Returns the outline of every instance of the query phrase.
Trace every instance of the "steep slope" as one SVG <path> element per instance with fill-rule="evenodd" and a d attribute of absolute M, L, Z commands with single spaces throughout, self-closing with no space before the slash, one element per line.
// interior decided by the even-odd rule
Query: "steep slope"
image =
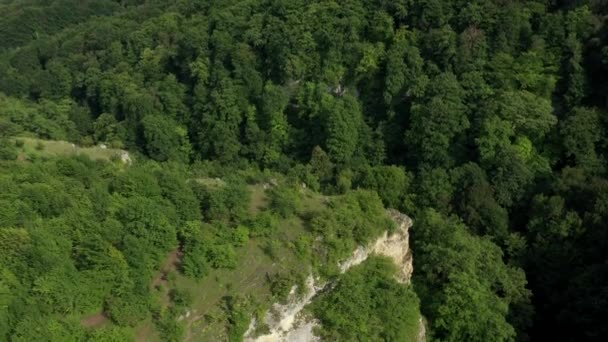
<path fill-rule="evenodd" d="M 304 296 L 298 296 L 295 285 L 291 290 L 289 298 L 286 304 L 274 304 L 271 310 L 266 313 L 264 322 L 269 328 L 269 333 L 261 336 L 255 336 L 257 322 L 252 321 L 248 330 L 245 335 L 245 341 L 251 342 L 310 341 L 319 341 L 318 337 L 314 335 L 313 330 L 320 324 L 317 320 L 311 317 L 304 310 L 307 305 L 311 304 L 317 295 L 325 291 L 331 291 L 335 284 L 331 282 L 324 282 L 310 275 L 305 282 L 306 290 Z M 395 277 L 401 284 L 409 284 L 413 270 L 412 255 L 409 246 L 409 229 L 412 225 L 412 220 L 406 215 L 394 210 L 387 210 L 388 214 L 397 225 L 397 229 L 393 232 L 386 231 L 377 239 L 366 246 L 359 246 L 348 259 L 340 263 L 340 272 L 344 273 L 353 267 L 362 263 L 372 255 L 378 255 L 390 258 L 398 268 Z M 424 326 L 421 319 L 419 340 L 424 341 Z"/>

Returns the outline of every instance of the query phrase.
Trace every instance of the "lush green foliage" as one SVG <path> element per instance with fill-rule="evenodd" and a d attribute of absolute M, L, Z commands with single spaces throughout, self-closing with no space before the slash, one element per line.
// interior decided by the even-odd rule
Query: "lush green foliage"
<path fill-rule="evenodd" d="M 163 166 L 150 162 L 127 167 L 116 164 L 93 162 L 85 157 L 71 157 L 31 163 L 2 162 L 0 224 L 1 284 L 3 302 L 0 326 L 2 335 L 25 340 L 39 340 L 37 326 L 46 325 L 74 329 L 80 325 L 72 321 L 82 315 L 102 311 L 119 326 L 133 327 L 149 316 L 156 308 L 148 286 L 169 252 L 181 245 L 184 254 L 183 273 L 196 277 L 204 276 L 207 267 L 233 267 L 235 260 L 233 248 L 242 245 L 248 236 L 248 230 L 241 227 L 220 223 L 213 225 L 201 223 L 201 205 L 191 186 L 184 182 L 188 174 L 169 165 Z M 182 328 L 174 326 L 175 318 L 162 316 L 159 324 L 172 336 Z M 220 217 L 228 217 L 231 207 L 212 204 L 210 208 Z M 85 334 L 82 330 L 57 331 L 78 340 Z M 247 206 L 247 196 L 240 196 L 239 203 Z M 218 193 L 234 191 L 235 187 L 228 186 Z"/>
<path fill-rule="evenodd" d="M 280 188 L 275 188 L 271 189 L 270 194 L 270 208 L 280 216 L 280 217 L 287 218 L 295 214 L 298 210 L 300 203 L 299 193 L 295 189 L 286 187 L 282 187 Z"/>
<path fill-rule="evenodd" d="M 322 294 L 314 303 L 312 309 L 316 317 L 320 319 L 322 325 L 321 334 L 322 338 L 333 341 L 388 341 L 415 340 L 418 334 L 420 313 L 418 298 L 411 288 L 396 282 L 394 278 L 395 267 L 391 260 L 375 257 L 359 265 L 340 277 L 335 287 L 332 291 Z"/>
<path fill-rule="evenodd" d="M 314 258 L 314 262 L 320 267 L 321 272 L 325 275 L 334 275 L 338 270 L 338 263 L 350 256 L 352 252 L 357 246 L 366 244 L 383 232 L 392 229 L 394 224 L 388 217 L 385 212 L 381 201 L 375 192 L 358 190 L 339 197 L 333 200 L 328 204 L 328 208 L 315 215 L 310 221 L 310 229 L 313 235 L 318 237 L 312 245 Z"/>
<path fill-rule="evenodd" d="M 2 334 L 20 335 L 25 340 L 38 339 L 33 335 L 36 324 L 69 324 L 62 317 L 72 317 L 104 309 L 118 325 L 131 325 L 146 316 L 149 304 L 145 296 L 148 282 L 167 252 L 177 244 L 174 226 L 168 223 L 176 219 L 175 204 L 162 196 L 155 173 L 142 173 L 143 168 L 150 170 L 151 165 L 124 171 L 115 165 L 94 163 L 85 158 L 60 158 L 52 161 L 30 164 L 3 162 L 0 223 L 3 245 L 1 249 L 2 285 L 6 300 L 2 317 L 12 323 L 8 326 L 2 324 Z M 116 185 L 125 174 L 145 176 L 138 185 L 130 188 L 130 192 Z M 158 189 L 157 193 L 143 198 L 146 189 Z"/>
<path fill-rule="evenodd" d="M 488 239 L 470 235 L 465 226 L 453 217 L 446 219 L 430 208 L 419 215 L 415 232 L 416 272 L 414 279 L 417 291 L 423 301 L 427 303 L 423 308 L 423 313 L 429 317 L 434 339 L 450 341 L 461 341 L 514 340 L 516 330 L 506 321 L 510 306 L 528 303 L 529 291 L 525 290 L 525 276 L 522 270 L 504 264 L 500 248 L 492 243 Z"/>
<path fill-rule="evenodd" d="M 179 245 L 183 254 L 182 273 L 200 279 L 214 267 L 235 267 L 238 250 L 250 237 L 268 239 L 269 251 L 281 249 L 276 233 L 281 219 L 302 218 L 309 232 L 290 247 L 328 276 L 334 274 L 336 261 L 386 228 L 381 202 L 414 216 L 413 245 L 417 272 L 414 282 L 433 337 L 440 340 L 487 339 L 605 340 L 606 264 L 608 208 L 606 195 L 608 38 L 605 1 L 493 0 L 348 1 L 261 0 L 192 1 L 0 0 L 0 264 L 0 339 L 43 340 L 66 336 L 117 339 L 130 335 L 128 327 L 87 332 L 76 323 L 78 317 L 103 309 L 118 325 L 130 327 L 156 310 L 148 287 L 165 256 Z M 77 158 L 52 157 L 48 146 L 41 142 L 34 157 L 15 144 L 15 135 L 67 141 L 86 146 L 104 144 L 142 156 L 142 163 L 132 167 Z M 249 191 L 233 171 L 247 168 L 271 169 L 289 177 L 269 194 L 271 211 L 249 218 Z M 329 195 L 345 195 L 328 201 L 330 209 L 315 215 L 302 209 L 302 185 Z M 225 180 L 204 183 L 195 176 L 206 167 Z M 170 337 L 179 333 L 166 316 L 153 315 Z M 241 317 L 235 313 L 235 332 L 242 331 Z M 182 169 L 190 162 L 195 175 Z"/>
<path fill-rule="evenodd" d="M 234 297 L 229 296 L 224 298 L 224 307 L 228 315 L 229 326 L 228 329 L 228 340 L 231 342 L 238 342 L 243 340 L 243 336 L 249 327 L 251 316 L 250 318 L 248 306 L 249 302 L 243 298 L 238 296 Z"/>

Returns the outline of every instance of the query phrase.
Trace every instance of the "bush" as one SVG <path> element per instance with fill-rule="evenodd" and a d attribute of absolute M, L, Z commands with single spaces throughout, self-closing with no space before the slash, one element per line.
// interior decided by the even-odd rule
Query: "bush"
<path fill-rule="evenodd" d="M 344 170 L 338 175 L 337 184 L 337 191 L 342 194 L 346 193 L 348 191 L 352 188 L 352 184 L 353 172 L 350 170 Z"/>
<path fill-rule="evenodd" d="M 310 234 L 303 234 L 297 238 L 293 244 L 293 248 L 295 249 L 296 254 L 300 260 L 305 261 L 310 261 L 312 255 L 311 252 L 312 243 L 312 239 Z"/>
<path fill-rule="evenodd" d="M 171 296 L 171 301 L 176 308 L 185 308 L 191 305 L 192 303 L 192 293 L 191 293 L 187 290 L 177 289 L 173 289 L 169 294 L 170 298 Z"/>
<path fill-rule="evenodd" d="M 10 144 L 9 144 L 7 140 L 0 140 L 0 160 L 15 160 L 17 157 L 17 152 L 15 149 L 15 147 Z"/>
<path fill-rule="evenodd" d="M 310 165 L 298 164 L 288 170 L 288 178 L 291 183 L 301 186 L 303 182 L 306 186 L 314 191 L 318 191 L 320 187 L 319 181 L 317 177 L 312 172 Z"/>
<path fill-rule="evenodd" d="M 176 321 L 175 317 L 171 315 L 166 314 L 156 321 L 156 325 L 162 337 L 163 341 L 177 342 L 183 340 L 185 330 L 182 324 Z"/>
<path fill-rule="evenodd" d="M 106 303 L 106 311 L 111 320 L 120 326 L 128 326 L 132 327 L 147 318 L 149 310 L 148 305 L 145 299 L 132 294 L 124 297 L 111 297 Z"/>
<path fill-rule="evenodd" d="M 88 336 L 88 341 L 103 342 L 129 341 L 134 340 L 135 336 L 132 329 L 128 328 L 124 328 L 115 326 L 106 326 L 91 330 Z"/>
<path fill-rule="evenodd" d="M 234 297 L 232 296 L 223 297 L 224 303 L 224 309 L 228 318 L 228 339 L 230 342 L 243 340 L 243 336 L 247 330 L 251 321 L 250 304 L 247 300 L 239 296 Z"/>
<path fill-rule="evenodd" d="M 368 167 L 364 172 L 358 185 L 371 190 L 376 190 L 386 206 L 394 208 L 399 208 L 408 192 L 410 187 L 412 175 L 407 172 L 403 168 L 395 166 L 376 166 L 374 167 Z"/>
<path fill-rule="evenodd" d="M 278 261 L 278 257 L 279 255 L 278 253 L 281 247 L 279 241 L 275 240 L 268 240 L 270 241 L 266 241 L 266 242 L 262 248 L 263 252 L 268 256 L 274 261 Z"/>
<path fill-rule="evenodd" d="M 83 137 L 79 140 L 79 144 L 82 146 L 87 147 L 93 146 L 95 143 L 94 138 L 89 135 Z"/>
<path fill-rule="evenodd" d="M 273 296 L 280 302 L 284 302 L 287 300 L 292 287 L 298 282 L 297 276 L 291 272 L 281 272 L 268 277 L 268 281 L 270 285 L 270 289 Z"/>
<path fill-rule="evenodd" d="M 234 269 L 237 264 L 237 258 L 236 253 L 231 245 L 226 244 L 222 244 L 213 246 L 209 249 L 207 255 L 209 261 L 214 268 L 223 268 Z"/>
<path fill-rule="evenodd" d="M 238 222 L 242 220 L 247 216 L 249 204 L 251 199 L 251 195 L 245 184 L 238 181 L 226 181 L 226 184 L 217 188 L 201 185 L 193 188 L 200 202 L 205 217 L 213 221 L 217 220 L 222 221 L 231 221 Z"/>
<path fill-rule="evenodd" d="M 278 230 L 279 226 L 279 222 L 276 216 L 275 216 L 269 211 L 264 211 L 259 214 L 249 222 L 249 226 L 251 227 L 250 232 L 250 237 L 268 237 Z"/>
<path fill-rule="evenodd" d="M 15 142 L 15 146 L 18 148 L 22 148 L 24 145 L 24 141 L 20 139 L 16 139 Z"/>
<path fill-rule="evenodd" d="M 239 247 L 243 246 L 248 240 L 249 242 L 249 230 L 246 226 L 239 225 L 233 230 L 232 235 L 232 241 L 234 246 Z"/>
<path fill-rule="evenodd" d="M 39 151 L 40 151 L 44 150 L 45 146 L 43 142 L 40 141 L 36 143 L 35 149 Z"/>
<path fill-rule="evenodd" d="M 292 216 L 297 212 L 300 207 L 300 195 L 295 189 L 281 186 L 274 188 L 270 191 L 270 206 L 273 211 L 283 218 L 288 218 Z"/>
<path fill-rule="evenodd" d="M 196 248 L 197 249 L 186 252 L 183 257 L 180 266 L 182 271 L 186 276 L 195 278 L 200 279 L 207 275 L 209 271 L 209 265 L 207 261 L 207 256 L 205 250 Z"/>

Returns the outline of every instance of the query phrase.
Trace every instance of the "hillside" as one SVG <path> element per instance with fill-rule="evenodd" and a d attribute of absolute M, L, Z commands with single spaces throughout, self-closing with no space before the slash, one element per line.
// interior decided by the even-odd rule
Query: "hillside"
<path fill-rule="evenodd" d="M 131 163 L 132 159 L 128 152 L 124 150 L 109 148 L 104 144 L 97 146 L 83 147 L 64 141 L 52 140 L 48 140 L 26 137 L 18 137 L 8 141 L 15 144 L 17 155 L 17 159 L 23 160 L 39 158 L 50 158 L 58 156 L 71 156 L 84 155 L 93 160 L 100 160 L 109 161 L 118 160 L 126 164 Z"/>
<path fill-rule="evenodd" d="M 259 323 L 268 309 L 287 300 L 292 288 L 300 296 L 310 274 L 336 287 L 304 309 L 322 323 L 315 336 L 332 341 L 401 340 L 412 331 L 407 322 L 419 313 L 425 318 L 429 341 L 607 341 L 608 275 L 608 2 L 601 0 L 367 0 L 0 0 L 0 341 L 242 340 L 253 316 Z M 394 228 L 384 213 L 388 207 L 408 214 L 414 223 L 409 234 L 414 269 L 409 287 L 396 281 L 391 263 L 375 257 L 341 275 L 339 264 Z"/>
<path fill-rule="evenodd" d="M 307 341 L 318 341 L 322 339 L 314 333 L 320 329 L 326 334 L 330 328 L 322 325 L 326 324 L 335 329 L 336 322 L 335 318 L 325 314 L 324 305 L 338 306 L 330 301 L 343 296 L 352 301 L 358 300 L 346 292 L 353 289 L 346 286 L 355 274 L 364 277 L 369 282 L 373 282 L 375 277 L 372 273 L 375 267 L 386 268 L 385 279 L 392 277 L 400 284 L 410 284 L 413 268 L 411 251 L 409 247 L 409 230 L 412 224 L 410 217 L 390 209 L 387 213 L 397 226 L 392 232 L 386 231 L 366 246 L 358 246 L 348 258 L 339 262 L 341 276 L 336 280 L 325 281 L 310 274 L 304 283 L 292 287 L 284 303 L 275 303 L 263 316 L 260 321 L 253 319 L 245 335 L 245 341 L 252 342 Z M 395 337 L 410 341 L 424 341 L 425 329 L 418 311 L 418 301 L 412 290 L 400 294 L 409 297 L 406 301 L 401 303 L 407 311 L 406 317 L 390 317 L 394 319 L 403 319 L 407 321 L 402 331 L 398 331 Z M 362 313 L 358 318 L 351 312 L 344 312 L 351 324 L 340 328 L 352 329 L 354 325 L 358 326 L 353 330 L 349 331 L 350 337 L 345 336 L 342 338 L 356 338 L 362 336 L 356 332 L 367 325 L 373 325 L 370 321 L 372 317 L 366 316 L 366 302 L 351 303 L 351 307 Z M 383 291 L 381 282 L 377 288 L 370 287 L 378 296 Z M 300 293 L 298 286 L 305 286 L 305 293 Z M 313 314 L 320 312 L 322 316 L 320 319 Z M 365 322 L 352 322 L 357 318 L 361 319 Z M 385 305 L 396 305 L 397 303 L 381 303 Z M 268 331 L 264 332 L 263 326 L 268 326 Z M 386 259 L 374 259 L 382 256 Z M 311 314 L 309 307 L 313 307 Z"/>
<path fill-rule="evenodd" d="M 13 306 L 5 307 L 4 315 L 18 321 L 11 338 L 19 340 L 102 339 L 134 339 L 140 341 L 242 339 L 252 319 L 266 310 L 273 302 L 285 300 L 293 286 L 301 286 L 311 272 L 320 279 L 331 279 L 340 273 L 339 260 L 346 259 L 358 244 L 363 244 L 393 228 L 376 193 L 359 190 L 336 196 L 323 196 L 279 176 L 239 172 L 226 179 L 203 177 L 195 172 L 147 161 L 125 165 L 120 161 L 90 160 L 88 154 L 71 154 L 23 158 L 3 164 L 1 220 L 16 228 L 3 228 L 1 251 L 6 256 L 2 282 L 4 292 L 15 306 L 23 300 L 34 304 L 21 311 L 13 311 Z M 411 303 L 412 320 L 417 321 L 418 302 Z M 407 289 L 388 276 L 400 292 Z M 248 178 L 253 182 L 249 186 L 242 180 Z M 26 272 L 14 273 L 19 268 Z"/>

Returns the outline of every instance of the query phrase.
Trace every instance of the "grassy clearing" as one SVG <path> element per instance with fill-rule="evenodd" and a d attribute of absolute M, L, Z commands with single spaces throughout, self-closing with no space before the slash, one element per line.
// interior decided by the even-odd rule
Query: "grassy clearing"
<path fill-rule="evenodd" d="M 222 299 L 226 296 L 238 295 L 246 297 L 250 296 L 255 298 L 255 303 L 272 303 L 270 290 L 267 280 L 268 276 L 283 271 L 295 270 L 302 271 L 302 266 L 289 246 L 290 242 L 305 232 L 300 218 L 293 218 L 281 222 L 280 231 L 276 236 L 278 247 L 275 251 L 275 261 L 264 252 L 264 247 L 269 242 L 265 239 L 252 239 L 244 246 L 238 250 L 238 263 L 235 269 L 216 269 L 199 282 L 192 279 L 178 275 L 176 281 L 176 286 L 181 289 L 186 289 L 193 294 L 194 300 L 192 307 L 195 311 L 187 322 L 188 332 L 186 340 L 193 341 L 219 341 L 226 340 L 226 323 L 222 307 Z"/>
<path fill-rule="evenodd" d="M 303 220 L 297 216 L 280 220 L 278 231 L 269 238 L 252 238 L 244 246 L 237 249 L 237 266 L 233 269 L 212 269 L 203 279 L 198 281 L 175 272 L 175 279 L 165 284 L 167 293 L 172 288 L 189 291 L 194 299 L 189 308 L 190 315 L 182 321 L 186 327 L 185 341 L 227 341 L 227 317 L 222 307 L 225 297 L 238 295 L 244 297 L 252 298 L 255 304 L 264 309 L 277 300 L 272 298 L 268 277 L 281 272 L 291 272 L 308 273 L 308 265 L 304 265 L 294 252 L 293 242 L 306 232 Z M 301 188 L 300 214 L 304 215 L 313 215 L 324 208 L 328 199 L 309 190 Z M 247 186 L 251 193 L 250 214 L 255 216 L 268 207 L 269 202 L 266 190 L 268 185 L 257 184 Z M 138 341 L 161 341 L 152 321 L 143 323 L 138 330 Z M 225 185 L 224 180 L 213 178 L 199 178 L 195 181 L 210 187 L 219 188 Z M 272 258 L 265 251 L 270 243 L 273 247 Z"/>
<path fill-rule="evenodd" d="M 19 137 L 14 139 L 15 142 L 23 142 L 22 146 L 18 147 L 19 153 L 21 159 L 28 159 L 28 157 L 40 157 L 63 156 L 67 156 L 83 154 L 94 160 L 102 160 L 109 161 L 115 158 L 119 158 L 125 152 L 124 150 L 107 148 L 105 149 L 97 146 L 93 147 L 80 147 L 71 143 L 64 141 L 45 140 L 41 139 L 25 137 Z"/>
<path fill-rule="evenodd" d="M 301 204 L 302 206 L 300 210 L 303 214 L 309 214 L 318 212 L 324 209 L 326 205 L 332 197 L 328 196 L 321 195 L 311 190 L 307 189 L 301 189 L 302 198 L 301 199 Z"/>
<path fill-rule="evenodd" d="M 197 183 L 210 187 L 214 189 L 220 188 L 224 186 L 225 186 L 226 182 L 219 178 L 209 178 L 203 177 L 205 178 L 198 178 L 194 179 Z"/>
<path fill-rule="evenodd" d="M 143 322 L 136 328 L 136 332 L 135 341 L 138 342 L 161 342 L 163 341 L 161 337 L 156 329 L 154 324 L 151 318 L 149 318 Z"/>
<path fill-rule="evenodd" d="M 258 242 L 253 240 L 239 250 L 239 262 L 235 270 L 220 269 L 214 270 L 200 282 L 179 275 L 176 283 L 178 288 L 189 290 L 193 294 L 195 299 L 192 306 L 195 311 L 194 316 L 188 321 L 189 329 L 188 340 L 201 340 L 218 341 L 225 340 L 225 324 L 224 314 L 221 308 L 222 298 L 232 294 L 239 294 L 245 296 L 253 293 L 258 300 L 268 299 L 270 294 L 266 286 L 266 274 L 273 271 L 273 263 L 262 251 Z"/>
<path fill-rule="evenodd" d="M 306 232 L 302 219 L 297 217 L 280 220 L 279 231 L 270 239 L 260 238 L 252 239 L 244 246 L 237 250 L 238 256 L 238 263 L 235 269 L 219 269 L 213 270 L 202 280 L 198 282 L 192 279 L 177 275 L 176 286 L 181 289 L 186 289 L 193 294 L 194 300 L 192 307 L 195 311 L 187 321 L 186 341 L 221 341 L 226 340 L 226 318 L 221 306 L 224 296 L 237 295 L 254 298 L 255 303 L 262 305 L 270 305 L 273 301 L 267 278 L 279 272 L 309 272 L 297 257 L 292 248 L 293 242 Z M 254 216 L 268 206 L 268 198 L 264 185 L 249 185 L 251 195 L 250 213 Z M 324 197 L 302 188 L 301 212 L 308 213 L 319 211 L 324 207 Z M 263 251 L 270 242 L 274 245 L 273 259 Z"/>
<path fill-rule="evenodd" d="M 257 184 L 259 185 L 249 185 L 248 188 L 251 194 L 251 200 L 250 204 L 249 211 L 253 216 L 268 206 L 268 197 L 265 190 L 263 185 Z"/>

